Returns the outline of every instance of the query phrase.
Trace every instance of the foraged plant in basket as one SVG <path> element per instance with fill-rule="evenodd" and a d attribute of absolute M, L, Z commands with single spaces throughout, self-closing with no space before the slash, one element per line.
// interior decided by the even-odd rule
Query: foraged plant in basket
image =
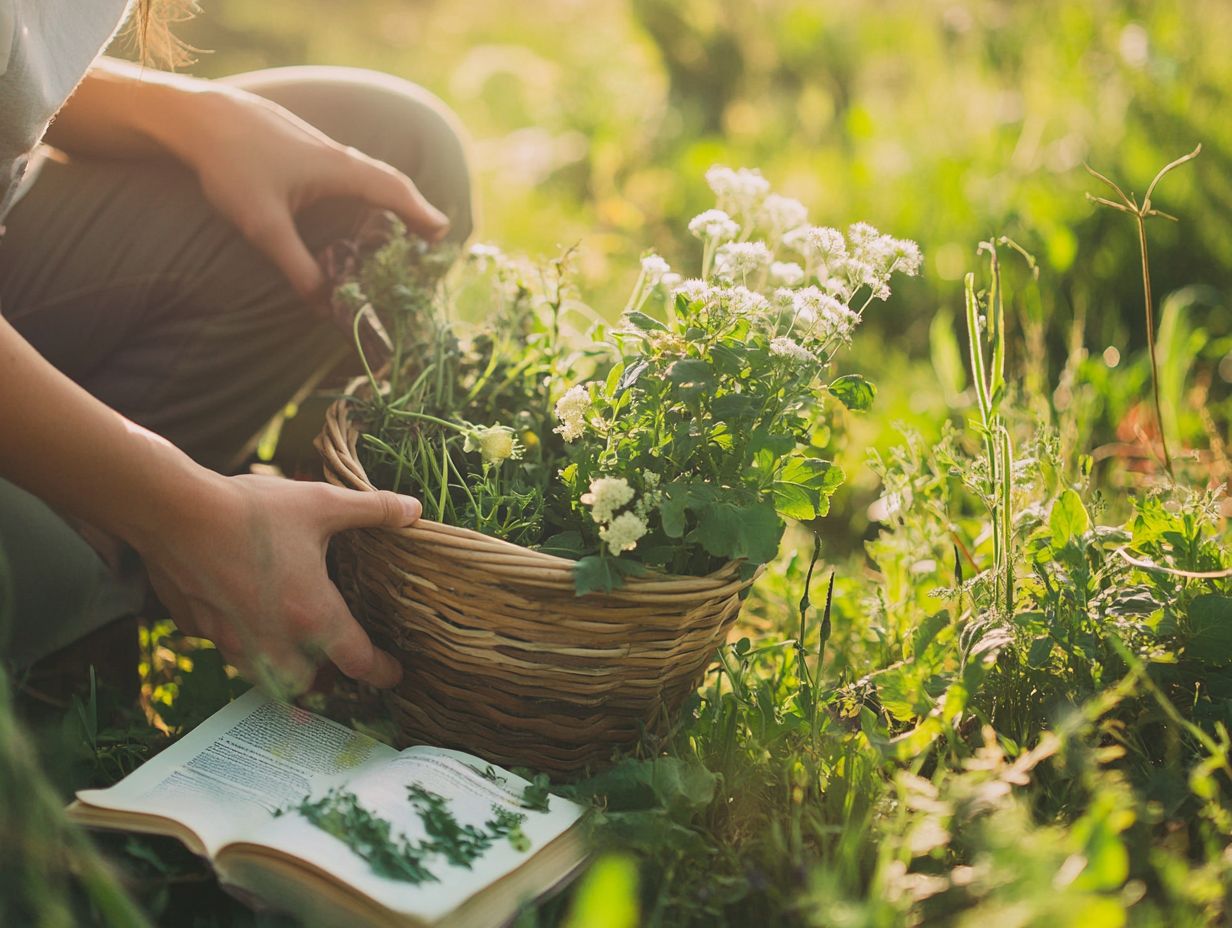
<path fill-rule="evenodd" d="M 618 323 L 610 326 L 568 295 L 567 257 L 538 270 L 479 245 L 454 272 L 444 273 L 449 259 L 398 233 L 335 296 L 355 314 L 357 332 L 376 318 L 388 334 L 389 358 L 379 373 L 371 360 L 365 384 L 331 408 L 319 443 L 328 479 L 341 485 L 413 493 L 424 502 L 424 518 L 410 530 L 350 532 L 336 543 L 340 583 L 356 614 L 406 665 L 404 681 L 390 700 L 404 739 L 460 747 L 499 762 L 566 774 L 602 764 L 669 724 L 729 631 L 754 576 L 777 552 L 785 520 L 823 516 L 844 474 L 813 451 L 827 394 L 855 410 L 869 406 L 874 387 L 856 375 L 828 379 L 829 366 L 873 301 L 887 299 L 892 273 L 916 274 L 921 260 L 917 247 L 857 223 L 846 232 L 810 226 L 801 203 L 772 193 L 759 172 L 715 167 L 706 175 L 719 203 L 689 223 L 703 250 L 699 277 L 683 281 L 660 256 L 648 255 Z M 482 324 L 463 325 L 452 316 L 463 305 L 483 316 Z"/>

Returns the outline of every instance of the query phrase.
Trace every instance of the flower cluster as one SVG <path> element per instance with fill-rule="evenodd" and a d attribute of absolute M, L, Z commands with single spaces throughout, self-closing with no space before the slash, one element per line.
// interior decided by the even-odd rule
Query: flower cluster
<path fill-rule="evenodd" d="M 570 443 L 581 437 L 585 429 L 585 418 L 590 405 L 589 389 L 584 385 L 576 385 L 568 390 L 555 404 L 555 414 L 561 424 L 553 430 L 562 436 L 565 442 Z"/>
<path fill-rule="evenodd" d="M 589 507 L 592 520 L 599 528 L 599 537 L 613 556 L 635 549 L 638 541 L 647 533 L 644 508 L 637 506 L 637 511 L 617 512 L 633 500 L 635 492 L 626 479 L 617 477 L 601 477 L 591 482 L 588 492 L 581 496 L 580 502 Z"/>

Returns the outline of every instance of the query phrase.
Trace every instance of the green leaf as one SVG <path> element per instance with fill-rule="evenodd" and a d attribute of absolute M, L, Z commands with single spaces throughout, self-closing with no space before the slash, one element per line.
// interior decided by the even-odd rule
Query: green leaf
<path fill-rule="evenodd" d="M 730 559 L 745 559 L 756 564 L 764 563 L 775 557 L 784 529 L 784 523 L 779 519 L 772 501 L 761 501 L 751 504 L 741 504 L 718 499 L 698 508 L 699 525 L 690 536 L 690 541 L 698 541 L 709 554 L 716 557 Z"/>
<path fill-rule="evenodd" d="M 686 823 L 712 803 L 719 779 L 699 762 L 670 757 L 659 757 L 649 760 L 625 759 L 606 771 L 579 783 L 568 793 L 576 801 L 586 802 L 603 797 L 605 810 L 616 812 L 660 809 L 679 822 Z"/>
<path fill-rule="evenodd" d="M 1232 662 L 1232 597 L 1206 593 L 1192 600 L 1188 613 L 1190 637 L 1185 647 L 1185 656 L 1208 664 L 1219 665 Z"/>
<path fill-rule="evenodd" d="M 603 395 L 609 400 L 613 399 L 616 395 L 625 367 L 623 363 L 617 362 L 609 372 L 604 385 Z"/>
<path fill-rule="evenodd" d="M 789 458 L 782 468 L 778 479 L 772 487 L 776 508 L 781 515 L 803 521 L 823 516 L 829 512 L 829 499 L 844 480 L 845 475 L 841 468 L 826 460 L 800 456 Z"/>
<path fill-rule="evenodd" d="M 737 420 L 745 417 L 752 411 L 755 404 L 755 400 L 743 394 L 735 393 L 726 393 L 716 398 L 711 405 L 711 409 L 715 417 L 720 420 Z"/>
<path fill-rule="evenodd" d="M 674 383 L 685 386 L 705 386 L 713 384 L 713 370 L 709 363 L 703 360 L 694 358 L 684 358 L 674 362 L 668 370 L 668 376 Z"/>
<path fill-rule="evenodd" d="M 571 530 L 552 535 L 539 546 L 540 551 L 558 556 L 576 559 L 585 551 L 585 544 L 580 532 Z"/>
<path fill-rule="evenodd" d="M 747 365 L 747 350 L 742 346 L 730 346 L 719 344 L 711 348 L 709 355 L 714 367 L 720 372 L 734 377 L 739 375 Z"/>
<path fill-rule="evenodd" d="M 829 386 L 829 392 L 838 399 L 849 409 L 856 411 L 865 411 L 871 407 L 876 395 L 876 386 L 860 375 L 852 374 L 836 378 Z"/>
<path fill-rule="evenodd" d="M 772 486 L 776 510 L 781 516 L 799 521 L 807 521 L 817 518 L 820 501 L 818 492 L 794 483 L 779 481 Z"/>
<path fill-rule="evenodd" d="M 602 555 L 589 555 L 578 560 L 573 569 L 576 596 L 582 596 L 592 592 L 611 592 L 621 587 L 625 578 L 631 576 L 640 576 L 646 573 L 646 568 L 641 563 L 621 557 L 613 557 Z"/>
<path fill-rule="evenodd" d="M 657 331 L 668 331 L 667 327 L 662 323 L 650 316 L 640 311 L 631 311 L 625 314 L 625 319 L 636 328 L 644 332 Z"/>
<path fill-rule="evenodd" d="M 1072 540 L 1081 538 L 1090 528 L 1090 519 L 1078 493 L 1072 489 L 1067 489 L 1054 504 L 1049 519 L 1049 526 L 1052 533 L 1052 543 L 1055 548 L 1062 548 Z"/>
<path fill-rule="evenodd" d="M 622 393 L 633 386 L 640 378 L 643 373 L 647 370 L 649 366 L 648 362 L 642 360 L 627 366 L 624 371 L 617 386 L 617 393 Z"/>

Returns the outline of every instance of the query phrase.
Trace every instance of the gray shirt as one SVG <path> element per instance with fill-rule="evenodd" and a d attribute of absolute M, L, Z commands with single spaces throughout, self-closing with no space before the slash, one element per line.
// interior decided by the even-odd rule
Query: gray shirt
<path fill-rule="evenodd" d="M 130 0 L 0 0 L 0 220 L 20 193 L 30 158 L 53 118 L 123 22 Z"/>

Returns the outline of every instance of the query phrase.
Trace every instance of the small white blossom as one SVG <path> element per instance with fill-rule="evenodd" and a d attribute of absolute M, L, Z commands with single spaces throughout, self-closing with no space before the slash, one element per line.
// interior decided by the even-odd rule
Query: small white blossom
<path fill-rule="evenodd" d="M 556 433 L 561 434 L 565 442 L 570 443 L 582 436 L 585 429 L 585 415 L 590 406 L 590 396 L 586 385 L 578 385 L 573 387 L 558 400 L 555 406 L 555 413 L 561 425 L 554 429 Z"/>
<path fill-rule="evenodd" d="M 678 285 L 673 291 L 673 295 L 683 295 L 688 303 L 696 302 L 709 303 L 715 300 L 718 289 L 701 279 L 689 279 Z"/>
<path fill-rule="evenodd" d="M 726 211 L 718 209 L 709 209 L 694 217 L 689 223 L 688 228 L 690 233 L 699 239 L 720 242 L 732 240 L 740 234 L 740 227 Z"/>
<path fill-rule="evenodd" d="M 616 511 L 631 501 L 634 495 L 634 491 L 625 478 L 609 477 L 602 477 L 594 480 L 590 485 L 588 493 L 582 495 L 581 502 L 591 507 L 591 516 L 595 523 L 600 524 L 611 522 Z"/>
<path fill-rule="evenodd" d="M 756 242 L 731 243 L 721 246 L 716 254 L 715 269 L 716 276 L 729 280 L 733 280 L 757 273 L 770 264 L 772 254 L 763 242 Z"/>
<path fill-rule="evenodd" d="M 807 208 L 798 200 L 777 194 L 771 193 L 764 198 L 759 215 L 760 225 L 778 237 L 807 223 Z"/>
<path fill-rule="evenodd" d="M 674 292 L 681 284 L 683 280 L 682 275 L 670 271 L 663 274 L 659 282 L 667 292 Z"/>
<path fill-rule="evenodd" d="M 792 230 L 783 236 L 783 243 L 804 256 L 810 264 L 827 267 L 838 261 L 845 259 L 847 254 L 847 246 L 841 232 L 833 228 L 812 226 Z"/>
<path fill-rule="evenodd" d="M 655 287 L 671 270 L 667 261 L 660 256 L 652 253 L 641 258 L 641 265 L 647 287 Z"/>
<path fill-rule="evenodd" d="M 844 340 L 848 340 L 860 319 L 859 315 L 837 299 L 816 287 L 811 286 L 792 292 L 792 302 L 796 323 L 800 328 L 802 337 L 816 338 L 825 341 L 835 337 Z"/>
<path fill-rule="evenodd" d="M 715 294 L 716 302 L 732 314 L 742 316 L 758 316 L 770 310 L 770 302 L 763 296 L 743 286 L 716 288 Z"/>
<path fill-rule="evenodd" d="M 784 336 L 774 337 L 770 343 L 770 351 L 773 355 L 786 358 L 796 363 L 805 363 L 817 361 L 815 357 L 809 350 L 790 338 Z"/>
<path fill-rule="evenodd" d="M 705 174 L 707 182 L 715 194 L 721 209 L 747 216 L 758 208 L 770 192 L 770 184 L 758 170 L 742 168 L 737 170 L 717 165 L 710 168 Z"/>
<path fill-rule="evenodd" d="M 622 552 L 636 549 L 637 541 L 647 533 L 647 526 L 644 520 L 632 512 L 627 512 L 618 516 L 608 525 L 600 529 L 599 536 L 607 545 L 611 554 L 618 555 Z"/>
<path fill-rule="evenodd" d="M 899 238 L 895 243 L 895 259 L 892 268 L 895 272 L 902 273 L 908 276 L 917 276 L 921 268 L 923 259 L 921 251 L 917 243 L 913 241 Z"/>
<path fill-rule="evenodd" d="M 469 255 L 482 269 L 486 269 L 490 263 L 500 264 L 504 259 L 504 254 L 498 246 L 485 243 L 474 243 L 468 250 Z"/>
<path fill-rule="evenodd" d="M 801 283 L 804 278 L 803 268 L 795 262 L 772 262 L 770 269 L 769 278 L 771 283 L 783 287 L 792 287 Z"/>

